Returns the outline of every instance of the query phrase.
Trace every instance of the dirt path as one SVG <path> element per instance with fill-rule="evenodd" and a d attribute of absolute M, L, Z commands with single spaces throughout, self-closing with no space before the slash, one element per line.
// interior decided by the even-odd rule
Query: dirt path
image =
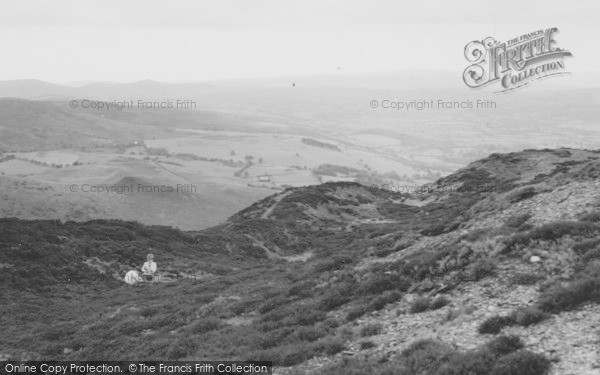
<path fill-rule="evenodd" d="M 261 215 L 261 219 L 269 219 L 269 218 L 273 211 L 281 200 L 292 192 L 288 191 L 279 195 L 274 198 L 274 203 Z"/>

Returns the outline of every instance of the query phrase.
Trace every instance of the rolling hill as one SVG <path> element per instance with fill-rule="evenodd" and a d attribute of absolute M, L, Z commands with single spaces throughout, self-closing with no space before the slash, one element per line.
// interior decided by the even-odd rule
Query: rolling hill
<path fill-rule="evenodd" d="M 0 215 L 28 219 L 87 220 L 102 219 L 141 220 L 148 225 L 166 225 L 188 230 L 206 228 L 222 222 L 234 213 L 277 190 L 290 186 L 304 186 L 324 181 L 355 180 L 380 182 L 406 175 L 406 179 L 424 180 L 436 175 L 432 171 L 414 167 L 409 163 L 351 144 L 343 144 L 343 150 L 327 139 L 316 137 L 316 131 L 298 129 L 284 124 L 270 125 L 261 122 L 261 116 L 253 116 L 251 121 L 247 116 L 199 110 L 110 109 L 102 111 L 70 107 L 69 102 L 14 99 L 0 99 Z M 123 186 L 121 178 L 142 178 L 136 186 L 167 186 L 174 190 L 173 194 L 152 195 L 134 188 L 136 194 L 92 194 L 82 186 Z M 189 186 L 190 190 L 180 195 L 177 186 Z M 261 176 L 268 176 L 267 183 L 258 183 Z M 75 185 L 78 191 L 70 191 Z"/>

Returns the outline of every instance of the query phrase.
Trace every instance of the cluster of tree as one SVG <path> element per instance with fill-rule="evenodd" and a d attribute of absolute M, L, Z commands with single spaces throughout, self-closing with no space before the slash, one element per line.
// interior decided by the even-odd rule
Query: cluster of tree
<path fill-rule="evenodd" d="M 0 163 L 3 162 L 4 162 L 15 159 L 15 155 L 9 154 L 11 155 L 7 155 L 0 157 Z"/>
<path fill-rule="evenodd" d="M 72 163 L 58 164 L 54 163 L 47 163 L 39 160 L 26 158 L 17 156 L 15 155 L 7 155 L 5 158 L 1 159 L 0 158 L 0 162 L 6 161 L 14 159 L 24 161 L 40 166 L 47 166 L 51 167 L 58 168 L 73 166 L 78 166 L 83 164 L 77 161 L 76 161 Z M 3 159 L 8 158 L 5 160 Z"/>
<path fill-rule="evenodd" d="M 308 145 L 324 148 L 335 151 L 341 151 L 337 146 L 327 143 L 323 142 L 310 138 L 302 138 L 302 142 Z"/>

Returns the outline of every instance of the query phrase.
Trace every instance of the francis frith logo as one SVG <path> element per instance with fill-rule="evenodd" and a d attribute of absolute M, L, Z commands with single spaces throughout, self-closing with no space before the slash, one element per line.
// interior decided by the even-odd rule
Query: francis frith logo
<path fill-rule="evenodd" d="M 463 79 L 466 85 L 472 88 L 478 88 L 489 84 L 498 81 L 502 88 L 499 92 L 509 91 L 529 84 L 541 78 L 569 73 L 565 70 L 565 57 L 572 56 L 571 52 L 557 47 L 557 43 L 554 38 L 559 29 L 555 28 L 541 29 L 501 43 L 493 38 L 488 37 L 480 41 L 473 41 L 466 45 L 464 52 L 466 59 L 472 64 L 466 68 L 463 74 Z"/>

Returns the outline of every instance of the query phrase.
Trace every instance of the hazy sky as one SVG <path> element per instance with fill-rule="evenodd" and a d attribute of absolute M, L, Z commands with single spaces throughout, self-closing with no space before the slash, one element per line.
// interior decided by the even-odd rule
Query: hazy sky
<path fill-rule="evenodd" d="M 467 64 L 463 54 L 464 45 L 473 40 L 491 36 L 504 41 L 535 30 L 556 26 L 561 31 L 557 36 L 558 46 L 570 50 L 575 56 L 567 61 L 567 69 L 582 76 L 588 71 L 598 71 L 600 2 L 592 0 L 580 1 L 549 0 L 515 1 L 369 1 L 337 0 L 295 1 L 273 0 L 164 1 L 150 0 L 30 1 L 0 0 L 0 80 L 34 78 L 55 82 L 99 80 L 130 81 L 149 79 L 164 81 L 180 81 L 322 74 L 357 74 L 422 69 L 462 73 Z"/>

